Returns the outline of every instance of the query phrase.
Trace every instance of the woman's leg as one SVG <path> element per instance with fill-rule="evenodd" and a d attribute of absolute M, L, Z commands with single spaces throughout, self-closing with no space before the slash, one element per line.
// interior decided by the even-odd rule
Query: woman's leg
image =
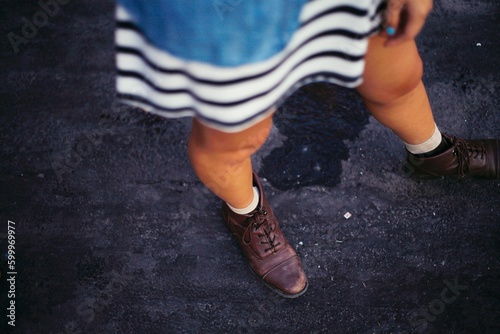
<path fill-rule="evenodd" d="M 440 178 L 444 176 L 464 177 L 469 176 L 483 178 L 496 179 L 500 178 L 500 141 L 495 139 L 466 140 L 447 135 L 442 135 L 436 127 L 427 95 L 421 79 L 423 71 L 422 63 L 414 40 L 405 41 L 398 45 L 388 47 L 384 46 L 386 39 L 380 35 L 370 38 L 366 59 L 366 65 L 363 84 L 357 88 L 364 100 L 367 107 L 375 118 L 393 131 L 404 141 L 409 152 L 407 160 L 407 169 L 414 178 Z"/>
<path fill-rule="evenodd" d="M 272 123 L 272 114 L 255 125 L 243 131 L 236 133 L 227 133 L 208 127 L 196 119 L 193 119 L 193 124 L 188 146 L 188 153 L 194 170 L 203 184 L 228 204 L 235 208 L 245 208 L 252 202 L 254 195 L 252 187 L 252 176 L 251 155 L 257 151 L 265 141 L 270 131 Z"/>
<path fill-rule="evenodd" d="M 357 88 L 370 112 L 378 121 L 392 130 L 407 144 L 420 144 L 429 139 L 434 134 L 435 124 L 431 109 L 424 86 L 421 80 L 423 71 L 422 62 L 414 41 L 408 41 L 396 46 L 390 47 L 383 46 L 386 40 L 383 36 L 375 36 L 370 39 L 366 59 L 366 63 L 363 84 Z"/>
<path fill-rule="evenodd" d="M 307 288 L 307 278 L 302 268 L 301 263 L 294 249 L 286 240 L 267 200 L 258 177 L 253 174 L 250 156 L 265 142 L 271 128 L 272 120 L 270 116 L 246 130 L 236 133 L 225 133 L 206 126 L 196 119 L 193 120 L 193 126 L 188 146 L 190 158 L 195 172 L 204 184 L 225 202 L 222 206 L 222 215 L 228 229 L 234 235 L 250 265 L 251 269 L 270 287 L 279 294 L 288 298 L 296 298 L 305 292 Z"/>

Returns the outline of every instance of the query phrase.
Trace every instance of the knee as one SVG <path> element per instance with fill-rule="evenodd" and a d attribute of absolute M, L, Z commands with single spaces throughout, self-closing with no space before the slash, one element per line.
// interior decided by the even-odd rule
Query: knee
<path fill-rule="evenodd" d="M 376 104 L 389 104 L 410 93 L 420 84 L 423 74 L 423 63 L 414 42 L 409 42 L 399 47 L 393 48 L 384 48 L 383 45 L 384 40 L 379 38 L 373 38 L 370 44 L 369 51 L 367 55 L 365 71 L 363 77 L 363 82 L 357 89 L 358 91 L 365 100 Z"/>
<path fill-rule="evenodd" d="M 385 95 L 381 92 L 382 97 L 380 98 L 381 102 L 386 103 L 397 100 L 402 97 L 406 96 L 410 93 L 421 83 L 423 74 L 423 64 L 419 55 L 413 62 L 413 66 L 402 74 L 400 78 L 389 84 L 385 87 L 381 87 L 383 91 L 386 91 Z"/>
<path fill-rule="evenodd" d="M 206 159 L 211 160 L 217 160 L 218 163 L 229 164 L 237 164 L 247 159 L 259 149 L 265 142 L 270 131 L 272 123 L 271 118 L 262 121 L 248 129 L 237 133 L 228 133 L 213 129 L 204 125 L 194 118 L 193 125 L 188 144 L 188 153 L 191 161 L 195 162 Z"/>
<path fill-rule="evenodd" d="M 390 104 L 395 102 L 411 93 L 421 82 L 423 73 L 423 67 L 422 62 L 419 57 L 412 67 L 396 75 L 396 77 L 378 81 L 378 84 L 373 84 L 369 90 L 360 91 L 363 98 L 373 103 L 381 105 Z"/>

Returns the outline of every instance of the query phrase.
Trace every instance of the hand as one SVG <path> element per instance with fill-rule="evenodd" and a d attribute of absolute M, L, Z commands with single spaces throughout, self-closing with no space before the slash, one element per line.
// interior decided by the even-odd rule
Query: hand
<path fill-rule="evenodd" d="M 413 40 L 418 34 L 422 28 L 428 15 L 432 8 L 433 0 L 387 0 L 387 10 L 386 8 L 384 27 L 391 27 L 395 29 L 395 33 L 391 36 L 384 30 L 383 35 L 387 36 L 387 40 L 384 46 L 394 46 L 409 40 Z"/>

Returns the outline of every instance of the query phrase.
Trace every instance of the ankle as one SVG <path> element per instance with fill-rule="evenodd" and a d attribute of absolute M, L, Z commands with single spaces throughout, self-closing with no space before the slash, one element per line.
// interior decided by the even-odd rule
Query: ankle
<path fill-rule="evenodd" d="M 407 150 L 411 153 L 415 155 L 422 154 L 424 154 L 433 150 L 439 146 L 442 141 L 442 137 L 441 133 L 436 125 L 434 127 L 434 131 L 430 137 L 426 140 L 422 142 L 415 144 L 411 144 L 404 142 L 405 145 Z"/>
<path fill-rule="evenodd" d="M 450 143 L 443 137 L 439 145 L 434 149 L 428 152 L 423 153 L 419 154 L 412 154 L 415 156 L 421 158 L 427 158 L 436 156 L 443 153 L 449 149 L 452 145 L 451 143 Z"/>
<path fill-rule="evenodd" d="M 449 149 L 451 145 L 440 132 L 436 125 L 434 132 L 430 138 L 424 142 L 419 144 L 411 144 L 405 143 L 406 149 L 413 155 L 417 157 L 423 158 L 432 157 L 440 154 L 444 152 Z"/>
<path fill-rule="evenodd" d="M 257 187 L 253 186 L 253 198 L 249 205 L 245 207 L 240 208 L 236 208 L 227 203 L 226 203 L 231 210 L 236 213 L 241 215 L 250 213 L 256 209 L 259 203 L 259 193 Z"/>

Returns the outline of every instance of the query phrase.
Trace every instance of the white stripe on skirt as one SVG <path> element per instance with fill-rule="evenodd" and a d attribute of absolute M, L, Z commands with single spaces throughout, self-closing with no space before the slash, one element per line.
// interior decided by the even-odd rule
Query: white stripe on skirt
<path fill-rule="evenodd" d="M 301 14 L 301 25 L 285 49 L 265 61 L 234 67 L 223 67 L 179 58 L 149 43 L 123 7 L 117 6 L 117 23 L 116 34 L 117 90 L 119 98 L 125 102 L 165 117 L 195 116 L 207 125 L 228 132 L 238 132 L 254 124 L 266 116 L 271 108 L 280 103 L 302 85 L 312 82 L 325 81 L 348 87 L 355 87 L 361 83 L 368 36 L 376 32 L 380 24 L 380 15 L 376 15 L 376 6 L 371 6 L 369 11 L 363 16 L 339 9 L 340 6 L 363 10 L 352 5 L 352 1 L 335 1 L 318 0 L 306 3 Z"/>

